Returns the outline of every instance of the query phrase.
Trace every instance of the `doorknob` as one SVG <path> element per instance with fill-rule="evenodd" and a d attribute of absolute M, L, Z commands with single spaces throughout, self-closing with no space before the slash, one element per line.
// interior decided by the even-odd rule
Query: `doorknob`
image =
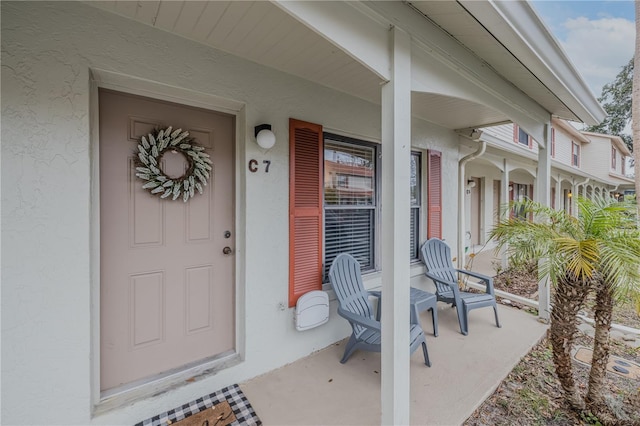
<path fill-rule="evenodd" d="M 223 254 L 228 255 L 232 254 L 233 250 L 229 247 L 228 246 L 223 248 Z"/>

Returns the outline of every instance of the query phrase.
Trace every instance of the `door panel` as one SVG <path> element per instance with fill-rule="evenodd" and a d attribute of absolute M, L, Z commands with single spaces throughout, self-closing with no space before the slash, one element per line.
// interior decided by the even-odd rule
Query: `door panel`
<path fill-rule="evenodd" d="M 100 89 L 99 96 L 100 121 L 101 285 L 101 390 L 111 389 L 137 380 L 150 377 L 233 350 L 235 344 L 234 303 L 234 256 L 222 254 L 225 246 L 234 247 L 235 236 L 234 215 L 234 120 L 232 116 L 197 108 Z M 187 202 L 160 198 L 142 189 L 143 181 L 136 177 L 134 160 L 139 139 L 155 129 L 170 126 L 187 130 L 197 143 L 207 148 L 213 163 L 211 175 L 203 195 L 197 194 Z M 170 176 L 182 176 L 188 164 L 182 154 L 168 152 L 162 157 L 161 168 Z M 231 237 L 225 238 L 225 231 L 231 232 Z"/>

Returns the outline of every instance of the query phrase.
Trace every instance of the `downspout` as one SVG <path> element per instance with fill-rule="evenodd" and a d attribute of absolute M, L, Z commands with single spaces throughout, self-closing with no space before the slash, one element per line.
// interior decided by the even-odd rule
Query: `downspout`
<path fill-rule="evenodd" d="M 465 199 L 466 186 L 465 169 L 466 163 L 483 155 L 486 149 L 486 141 L 480 139 L 482 135 L 482 130 L 473 129 L 469 135 L 465 133 L 461 135 L 481 144 L 476 151 L 466 156 L 459 160 L 459 167 L 458 174 L 459 178 L 458 189 L 458 207 L 458 242 L 457 246 L 458 250 L 457 263 L 459 269 L 464 269 L 464 259 L 465 227 L 465 216 L 466 212 Z"/>

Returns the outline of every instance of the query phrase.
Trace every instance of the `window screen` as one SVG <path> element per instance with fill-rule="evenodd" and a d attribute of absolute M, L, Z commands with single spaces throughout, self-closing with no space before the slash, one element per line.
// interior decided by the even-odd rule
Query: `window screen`
<path fill-rule="evenodd" d="M 375 266 L 374 244 L 377 209 L 377 184 L 376 145 L 361 142 L 325 133 L 324 156 L 324 207 L 325 211 L 324 230 L 324 276 L 326 280 L 329 268 L 337 255 L 341 253 L 349 253 L 359 261 L 362 271 L 374 270 Z"/>
<path fill-rule="evenodd" d="M 519 143 L 524 145 L 529 146 L 529 136 L 522 128 L 518 127 L 518 141 Z"/>

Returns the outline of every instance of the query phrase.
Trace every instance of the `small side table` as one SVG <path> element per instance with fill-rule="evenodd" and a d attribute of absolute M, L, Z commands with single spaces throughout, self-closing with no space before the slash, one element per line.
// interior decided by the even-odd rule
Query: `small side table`
<path fill-rule="evenodd" d="M 419 316 L 420 312 L 431 309 L 434 334 L 434 336 L 438 337 L 437 312 L 437 299 L 436 295 L 413 287 L 410 287 L 410 294 L 411 316 L 411 323 L 420 324 Z"/>

